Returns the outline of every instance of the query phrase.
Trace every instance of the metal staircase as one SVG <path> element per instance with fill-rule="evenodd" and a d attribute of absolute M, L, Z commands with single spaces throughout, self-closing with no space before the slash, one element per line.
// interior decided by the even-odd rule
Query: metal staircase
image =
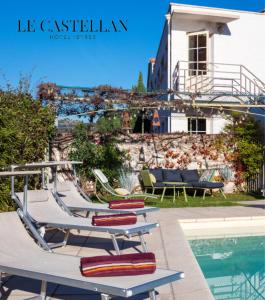
<path fill-rule="evenodd" d="M 173 73 L 173 86 L 175 91 L 186 93 L 195 93 L 219 95 L 233 95 L 242 97 L 242 102 L 257 103 L 261 97 L 265 95 L 265 83 L 243 65 L 218 63 L 212 63 L 194 64 L 197 62 L 179 61 L 177 64 Z M 193 69 L 190 67 L 195 65 L 201 66 L 201 69 Z"/>

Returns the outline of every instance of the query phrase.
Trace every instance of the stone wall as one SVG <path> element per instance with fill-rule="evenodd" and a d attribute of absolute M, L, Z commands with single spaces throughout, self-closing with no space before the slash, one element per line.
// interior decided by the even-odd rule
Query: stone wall
<path fill-rule="evenodd" d="M 242 187 L 243 182 L 239 182 L 240 176 L 238 167 L 235 163 L 236 159 L 236 154 L 234 151 L 234 146 L 230 141 L 230 137 L 226 135 L 198 135 L 176 134 L 162 134 L 158 135 L 148 134 L 128 134 L 126 135 L 120 135 L 117 142 L 119 148 L 126 152 L 126 165 L 136 171 L 140 171 L 143 167 L 154 168 L 159 167 L 173 169 L 198 169 L 203 179 L 207 180 L 224 181 L 226 186 L 224 187 L 227 193 L 235 191 L 235 182 L 237 187 Z M 53 158 L 59 160 L 67 159 L 67 155 L 71 144 L 71 138 L 62 138 L 53 145 Z M 140 162 L 139 157 L 141 146 L 143 149 L 145 160 Z"/>

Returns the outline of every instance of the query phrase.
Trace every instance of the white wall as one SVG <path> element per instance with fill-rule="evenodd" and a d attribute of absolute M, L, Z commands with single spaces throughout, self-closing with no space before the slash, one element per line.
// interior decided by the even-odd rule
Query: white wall
<path fill-rule="evenodd" d="M 229 120 L 225 119 L 220 116 L 217 116 L 213 118 L 212 121 L 213 126 L 212 127 L 212 134 L 217 134 L 222 132 L 226 125 L 230 123 Z"/>
<path fill-rule="evenodd" d="M 168 87 L 168 66 L 169 68 L 168 61 L 168 49 L 167 51 L 168 45 L 167 47 L 168 41 L 168 32 L 167 27 L 165 24 L 163 31 L 160 41 L 156 57 L 156 61 L 154 66 L 153 73 L 150 80 L 149 78 L 148 80 L 149 84 L 148 89 L 151 90 L 151 81 L 154 88 L 154 89 L 161 90 L 166 90 Z M 164 62 L 164 67 L 162 64 L 162 59 Z M 159 75 L 160 72 L 160 77 Z"/>
<path fill-rule="evenodd" d="M 171 116 L 171 132 L 188 132 L 188 121 L 186 115 L 183 113 L 172 113 Z M 169 120 L 170 122 L 170 117 Z M 170 126 L 169 127 L 170 129 Z"/>
<path fill-rule="evenodd" d="M 246 13 L 242 12 L 239 19 L 228 24 L 231 35 L 225 35 L 215 34 L 213 35 L 214 51 L 214 62 L 240 64 L 244 65 L 265 83 L 265 14 Z"/>
<path fill-rule="evenodd" d="M 207 118 L 206 119 L 206 134 L 220 134 L 223 130 L 225 126 L 229 123 L 229 122 L 230 121 L 223 117 L 218 115 L 214 115 L 214 116 Z M 188 132 L 188 117 L 184 114 L 186 113 L 172 113 L 171 116 L 171 132 Z M 168 118 L 168 122 L 170 122 L 170 118 Z M 170 123 L 168 127 L 169 129 L 170 127 Z"/>
<path fill-rule="evenodd" d="M 209 42 L 209 54 L 208 58 L 210 62 L 221 63 L 240 64 L 244 65 L 265 83 L 265 34 L 264 30 L 265 26 L 265 14 L 252 13 L 248 12 L 237 12 L 240 18 L 231 22 L 227 23 L 226 33 L 221 34 L 217 32 L 217 23 L 194 20 L 188 20 L 181 16 L 182 17 L 173 16 L 172 21 L 172 74 L 178 61 L 188 61 L 188 32 L 203 31 L 201 30 L 209 31 L 210 35 Z"/>

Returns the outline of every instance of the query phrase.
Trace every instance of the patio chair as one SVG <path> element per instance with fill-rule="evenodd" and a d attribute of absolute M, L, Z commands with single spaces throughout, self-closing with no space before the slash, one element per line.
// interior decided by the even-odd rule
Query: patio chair
<path fill-rule="evenodd" d="M 105 277 L 83 277 L 80 272 L 80 257 L 48 252 L 40 248 L 32 239 L 21 222 L 16 212 L 9 212 L 7 213 L 0 213 L 0 240 L 5 242 L 0 243 L 0 298 L 4 297 L 6 292 L 4 286 L 5 277 L 4 273 L 8 275 L 13 275 L 41 281 L 41 290 L 39 296 L 30 299 L 35 299 L 46 300 L 46 291 L 48 282 L 91 291 L 100 293 L 102 300 L 110 300 L 111 297 L 118 296 L 127 298 L 142 293 L 149 292 L 150 299 L 155 300 L 156 297 L 155 288 L 183 278 L 185 273 L 157 268 L 154 274 L 150 274 L 133 276 Z"/>
<path fill-rule="evenodd" d="M 53 191 L 53 195 L 58 203 L 63 207 L 66 207 L 73 213 L 85 211 L 88 218 L 90 212 L 98 214 L 99 213 L 129 213 L 133 212 L 137 215 L 142 215 L 147 222 L 147 214 L 156 211 L 160 209 L 156 207 L 147 207 L 135 209 L 110 209 L 107 203 L 93 203 L 89 197 L 82 189 L 78 183 L 75 167 L 76 164 L 82 164 L 82 162 L 72 161 L 48 161 L 50 162 L 31 163 L 24 165 L 20 165 L 12 166 L 12 170 L 19 168 L 40 168 L 42 172 L 42 186 L 44 190 L 48 188 L 43 170 L 48 167 L 52 169 L 54 174 Z M 58 182 L 57 177 L 57 167 L 63 165 L 71 165 L 73 169 L 73 179 L 71 182 L 70 180 L 60 183 Z"/>
<path fill-rule="evenodd" d="M 96 169 L 92 170 L 92 171 L 96 179 L 96 181 L 95 186 L 97 186 L 97 183 L 98 181 L 103 188 L 103 189 L 113 196 L 115 197 L 127 199 L 132 198 L 145 198 L 143 199 L 152 198 L 156 199 L 158 198 L 157 195 L 145 193 L 141 194 L 131 194 L 127 191 L 125 189 L 124 193 L 125 192 L 124 194 L 120 194 L 115 191 L 116 190 L 112 188 L 107 178 L 102 171 L 98 169 Z M 96 189 L 95 187 L 95 189 L 95 193 L 97 197 L 100 202 L 105 202 L 105 200 L 100 197 Z"/>
<path fill-rule="evenodd" d="M 29 227 L 36 238 L 41 238 L 35 236 L 41 233 L 44 235 L 46 229 L 51 228 L 65 231 L 65 234 L 63 242 L 49 245 L 47 243 L 46 247 L 52 248 L 66 245 L 71 229 L 91 231 L 94 232 L 103 232 L 110 235 L 113 243 L 114 248 L 117 254 L 120 254 L 120 250 L 117 241 L 117 237 L 125 236 L 127 237 L 138 236 L 144 251 L 147 251 L 147 247 L 143 235 L 147 233 L 152 229 L 158 227 L 157 223 L 138 222 L 134 225 L 112 226 L 93 226 L 90 218 L 74 217 L 70 210 L 65 206 L 60 207 L 56 202 L 50 190 L 28 190 L 26 194 L 26 200 L 25 197 L 25 193 L 13 193 L 12 198 L 20 208 L 18 211 L 25 224 Z M 43 243 L 46 243 L 44 239 L 43 237 Z"/>

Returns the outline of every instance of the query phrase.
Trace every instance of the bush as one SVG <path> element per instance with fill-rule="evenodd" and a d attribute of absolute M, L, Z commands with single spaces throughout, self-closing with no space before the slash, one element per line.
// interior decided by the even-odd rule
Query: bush
<path fill-rule="evenodd" d="M 260 123 L 251 116 L 247 116 L 242 118 L 240 114 L 235 113 L 231 116 L 233 117 L 233 122 L 225 128 L 226 133 L 230 134 L 232 138 L 232 142 L 235 146 L 236 159 L 235 163 L 239 166 L 239 172 L 243 172 L 243 177 L 246 179 L 251 177 L 256 174 L 260 171 L 263 160 L 262 132 L 261 128 Z M 242 169 L 241 164 L 243 167 Z"/>
<path fill-rule="evenodd" d="M 36 161 L 43 160 L 48 149 L 48 143 L 54 132 L 54 122 L 55 116 L 53 110 L 49 107 L 42 107 L 40 102 L 33 99 L 30 95 L 17 92 L 0 92 L 0 168 L 6 168 L 13 164 L 23 164 Z M 1 179 L 0 186 L 0 210 L 9 210 L 14 208 L 10 199 L 10 179 Z"/>
<path fill-rule="evenodd" d="M 98 168 L 102 170 L 109 178 L 112 184 L 116 178 L 117 180 L 119 173 L 119 169 L 122 165 L 124 161 L 125 156 L 123 152 L 119 150 L 115 144 L 113 139 L 111 138 L 104 139 L 104 142 L 97 144 L 90 140 L 89 139 L 87 133 L 87 126 L 83 124 L 80 124 L 75 127 L 74 134 L 74 140 L 72 144 L 72 148 L 70 152 L 70 160 L 79 160 L 83 161 L 83 165 L 79 166 L 78 171 L 81 176 L 88 178 L 93 178 L 93 175 L 91 171 L 94 168 Z"/>

